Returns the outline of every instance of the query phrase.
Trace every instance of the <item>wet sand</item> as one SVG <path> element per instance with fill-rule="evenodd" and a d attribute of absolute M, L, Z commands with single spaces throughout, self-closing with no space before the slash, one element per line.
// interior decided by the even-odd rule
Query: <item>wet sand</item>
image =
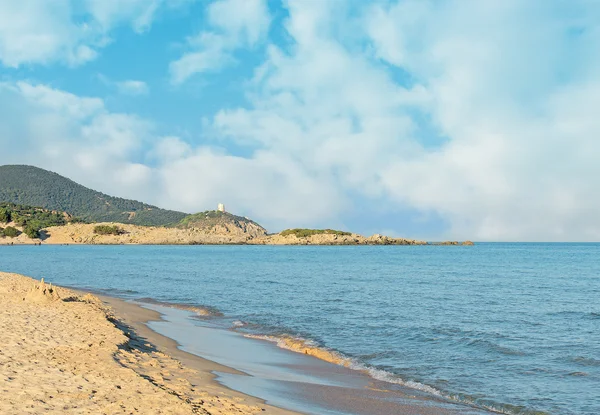
<path fill-rule="evenodd" d="M 273 342 L 247 337 L 236 331 L 227 328 L 220 316 L 208 318 L 203 314 L 162 306 L 155 302 L 139 304 L 160 313 L 162 318 L 147 323 L 152 330 L 177 341 L 181 350 L 200 356 L 236 370 L 232 371 L 216 370 L 218 382 L 228 387 L 265 400 L 270 404 L 303 413 L 319 415 L 387 415 L 392 414 L 453 415 L 462 414 L 477 415 L 490 414 L 490 412 L 458 403 L 415 389 L 374 379 L 366 373 L 316 358 L 305 351 L 300 353 L 280 348 Z"/>

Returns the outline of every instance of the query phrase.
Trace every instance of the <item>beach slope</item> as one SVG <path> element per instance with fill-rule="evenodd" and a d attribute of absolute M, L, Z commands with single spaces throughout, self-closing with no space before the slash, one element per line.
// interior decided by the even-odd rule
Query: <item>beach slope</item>
<path fill-rule="evenodd" d="M 0 383 L 0 413 L 5 414 L 204 414 L 284 414 L 281 410 L 264 405 L 260 400 L 242 396 L 217 385 L 209 374 L 203 374 L 177 360 L 139 336 L 97 297 L 57 287 L 22 276 L 0 272 Z"/>

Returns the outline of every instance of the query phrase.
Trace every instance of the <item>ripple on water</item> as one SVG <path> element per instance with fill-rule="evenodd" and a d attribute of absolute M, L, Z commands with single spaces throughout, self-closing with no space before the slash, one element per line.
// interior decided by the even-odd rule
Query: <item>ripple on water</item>
<path fill-rule="evenodd" d="M 413 380 L 440 387 L 446 394 L 465 392 L 476 402 L 502 406 L 498 401 L 514 405 L 505 411 L 522 411 L 537 408 L 558 415 L 600 415 L 600 309 L 597 308 L 600 289 L 600 244 L 478 244 L 475 249 L 454 249 L 450 247 L 212 247 L 105 246 L 20 247 L 0 251 L 0 263 L 4 269 L 36 277 L 44 277 L 57 284 L 96 290 L 114 286 L 121 291 L 112 294 L 126 297 L 152 297 L 161 294 L 159 299 L 209 310 L 208 315 L 224 312 L 227 329 L 237 320 L 245 324 L 239 330 L 267 334 L 292 333 L 304 338 L 317 339 L 316 346 L 326 345 L 341 356 L 357 356 L 357 362 L 387 373 L 373 372 L 394 379 Z M 202 305 L 215 305 L 217 313 Z"/>

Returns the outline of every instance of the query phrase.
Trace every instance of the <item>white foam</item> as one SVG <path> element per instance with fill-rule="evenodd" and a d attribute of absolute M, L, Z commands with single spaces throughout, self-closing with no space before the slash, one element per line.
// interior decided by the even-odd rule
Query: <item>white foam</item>
<path fill-rule="evenodd" d="M 405 380 L 390 372 L 365 365 L 354 361 L 349 367 L 352 369 L 365 372 L 374 379 L 415 389 L 432 394 L 437 396 L 444 397 L 442 392 L 432 387 L 415 381 Z"/>
<path fill-rule="evenodd" d="M 438 396 L 445 397 L 440 391 L 430 386 L 414 381 L 407 381 L 390 372 L 368 366 L 355 360 L 342 355 L 339 353 L 320 346 L 313 341 L 299 337 L 276 336 L 258 335 L 245 335 L 248 337 L 262 340 L 266 340 L 277 344 L 281 348 L 300 353 L 296 348 L 290 346 L 286 339 L 293 339 L 295 344 L 299 343 L 311 348 L 320 349 L 329 354 L 336 357 L 340 361 L 348 368 L 366 373 L 374 379 L 415 389 Z"/>
<path fill-rule="evenodd" d="M 486 409 L 501 414 L 512 415 L 512 412 L 489 405 L 479 404 L 467 398 L 454 395 L 445 394 L 433 387 L 416 381 L 405 380 L 391 372 L 371 367 L 355 360 L 347 357 L 337 352 L 318 345 L 316 342 L 300 337 L 245 334 L 245 337 L 268 341 L 277 344 L 278 347 L 298 353 L 304 353 L 301 348 L 295 347 L 298 345 L 303 345 L 310 348 L 318 349 L 335 358 L 336 362 L 334 362 L 329 359 L 322 359 L 332 363 L 347 367 L 353 370 L 361 371 L 374 379 L 393 384 L 396 384 L 460 403 Z M 314 355 L 312 356 L 320 358 Z"/>

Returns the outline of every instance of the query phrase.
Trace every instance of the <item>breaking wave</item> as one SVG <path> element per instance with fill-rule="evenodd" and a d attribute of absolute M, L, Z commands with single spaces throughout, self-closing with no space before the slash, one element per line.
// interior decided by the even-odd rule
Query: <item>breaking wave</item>
<path fill-rule="evenodd" d="M 302 354 L 308 355 L 327 362 L 365 373 L 373 379 L 421 391 L 445 399 L 501 414 L 510 415 L 550 415 L 546 412 L 533 410 L 524 407 L 506 404 L 502 404 L 464 394 L 454 394 L 446 393 L 431 386 L 416 381 L 403 379 L 395 373 L 373 367 L 352 358 L 348 357 L 337 351 L 329 349 L 320 345 L 315 341 L 301 337 L 292 336 L 287 334 L 277 335 L 265 335 L 244 333 L 244 337 L 272 342 L 281 348 Z"/>

